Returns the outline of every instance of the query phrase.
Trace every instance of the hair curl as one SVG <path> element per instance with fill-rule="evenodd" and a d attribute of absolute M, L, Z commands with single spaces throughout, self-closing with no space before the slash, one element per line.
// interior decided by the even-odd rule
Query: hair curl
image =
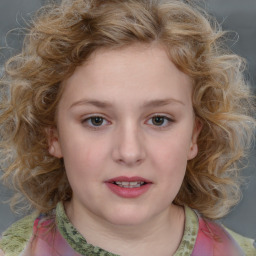
<path fill-rule="evenodd" d="M 198 140 L 199 152 L 196 158 L 188 162 L 185 178 L 180 190 L 174 202 L 178 204 L 185 204 L 196 209 L 206 217 L 214 219 L 224 216 L 239 199 L 239 173 L 241 160 L 245 157 L 250 144 L 255 127 L 255 120 L 252 115 L 255 106 L 250 96 L 250 90 L 243 77 L 244 61 L 224 47 L 224 33 L 216 22 L 194 4 L 179 0 L 160 1 L 142 0 L 105 0 L 73 0 L 42 7 L 35 16 L 25 37 L 22 52 L 13 57 L 6 63 L 4 76 L 1 81 L 0 134 L 1 139 L 0 150 L 1 156 L 5 156 L 2 163 L 4 173 L 2 178 L 6 184 L 12 185 L 16 192 L 12 202 L 13 206 L 25 200 L 27 205 L 41 212 L 46 212 L 54 208 L 59 200 L 69 200 L 73 195 L 66 176 L 63 160 L 52 157 L 49 153 L 46 128 L 55 127 L 55 112 L 62 93 L 61 82 L 70 76 L 79 65 L 88 60 L 91 54 L 101 48 L 113 49 L 127 46 L 137 42 L 146 44 L 157 43 L 164 45 L 171 60 L 180 70 L 192 78 L 194 85 L 193 96 L 193 105 L 196 116 L 202 121 L 203 128 Z"/>

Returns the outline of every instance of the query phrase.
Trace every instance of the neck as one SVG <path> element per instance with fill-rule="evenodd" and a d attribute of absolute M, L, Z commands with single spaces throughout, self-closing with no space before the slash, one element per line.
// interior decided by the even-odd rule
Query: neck
<path fill-rule="evenodd" d="M 183 208 L 175 205 L 172 205 L 165 211 L 146 222 L 135 225 L 115 225 L 104 220 L 88 211 L 84 210 L 82 216 L 78 210 L 74 211 L 74 207 L 72 203 L 68 203 L 65 207 L 68 216 L 72 223 L 81 234 L 86 238 L 87 242 L 94 245 L 116 254 L 124 256 L 137 255 L 137 256 L 144 255 L 150 256 L 151 255 L 173 255 L 177 249 L 182 239 L 184 228 L 185 216 Z"/>

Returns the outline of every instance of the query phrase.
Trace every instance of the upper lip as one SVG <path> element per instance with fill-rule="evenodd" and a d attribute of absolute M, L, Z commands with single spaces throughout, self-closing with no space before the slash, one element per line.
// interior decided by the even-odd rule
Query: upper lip
<path fill-rule="evenodd" d="M 153 182 L 149 180 L 142 177 L 136 176 L 131 177 L 123 176 L 118 176 L 120 177 L 115 177 L 105 181 L 106 183 L 121 182 L 137 182 L 135 181 L 147 183 L 151 183 Z"/>

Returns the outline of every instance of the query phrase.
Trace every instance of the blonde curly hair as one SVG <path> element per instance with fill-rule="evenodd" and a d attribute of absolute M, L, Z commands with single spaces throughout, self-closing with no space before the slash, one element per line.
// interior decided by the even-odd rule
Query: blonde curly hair
<path fill-rule="evenodd" d="M 240 195 L 240 186 L 239 173 L 242 161 L 248 152 L 255 128 L 255 119 L 251 116 L 255 109 L 249 88 L 243 76 L 244 60 L 229 51 L 223 44 L 224 33 L 218 24 L 202 10 L 190 1 L 172 0 L 165 1 L 137 0 L 73 0 L 42 7 L 36 14 L 25 36 L 22 52 L 8 60 L 5 66 L 5 72 L 1 80 L 0 131 L 0 153 L 3 158 L 2 165 L 4 183 L 13 187 L 16 192 L 10 203 L 14 206 L 22 202 L 41 212 L 47 212 L 55 207 L 58 201 L 69 200 L 72 196 L 72 190 L 66 176 L 63 160 L 52 157 L 48 151 L 47 128 L 56 126 L 55 112 L 63 90 L 61 83 L 73 73 L 76 67 L 87 61 L 91 54 L 101 48 L 112 49 L 123 47 L 139 42 L 145 44 L 158 43 L 164 45 L 172 62 L 193 80 L 193 105 L 195 113 L 203 125 L 198 141 L 199 151 L 197 157 L 188 162 L 185 178 L 174 203 L 181 205 L 185 204 L 197 210 L 207 218 L 216 219 L 225 215 L 233 205 L 238 202 Z"/>

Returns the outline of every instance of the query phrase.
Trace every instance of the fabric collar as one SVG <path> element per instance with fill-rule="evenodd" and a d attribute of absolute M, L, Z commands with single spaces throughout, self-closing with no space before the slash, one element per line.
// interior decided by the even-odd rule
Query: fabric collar
<path fill-rule="evenodd" d="M 57 226 L 61 234 L 72 248 L 77 252 L 83 255 L 90 255 L 113 256 L 117 256 L 119 255 L 108 252 L 103 249 L 93 245 L 89 244 L 86 240 L 72 224 L 68 218 L 65 212 L 64 208 L 63 203 L 59 202 L 56 208 L 56 218 Z M 178 249 L 174 255 L 174 256 L 191 255 L 193 251 L 197 236 L 199 227 L 197 214 L 190 208 L 188 206 L 184 206 L 185 210 L 185 225 L 183 237 Z"/>

